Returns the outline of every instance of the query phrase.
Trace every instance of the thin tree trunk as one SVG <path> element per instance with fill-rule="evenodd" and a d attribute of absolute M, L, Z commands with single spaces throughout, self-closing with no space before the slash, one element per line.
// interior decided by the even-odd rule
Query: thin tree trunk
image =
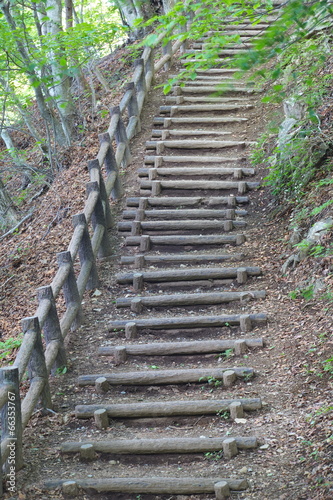
<path fill-rule="evenodd" d="M 13 226 L 18 223 L 18 218 L 16 210 L 8 192 L 0 177 L 0 228 L 6 229 L 7 228 Z"/>

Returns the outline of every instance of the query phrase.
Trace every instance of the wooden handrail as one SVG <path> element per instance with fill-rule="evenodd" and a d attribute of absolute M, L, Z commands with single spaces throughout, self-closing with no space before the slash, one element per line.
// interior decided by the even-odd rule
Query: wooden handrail
<path fill-rule="evenodd" d="M 2 496 L 2 471 L 10 452 L 8 446 L 11 441 L 11 437 L 7 430 L 9 410 L 11 406 L 10 394 L 15 394 L 15 418 L 16 466 L 17 470 L 22 467 L 22 434 L 39 400 L 44 407 L 51 408 L 52 404 L 49 386 L 49 374 L 66 366 L 66 354 L 63 341 L 70 330 L 79 326 L 83 317 L 81 302 L 85 290 L 96 288 L 98 284 L 96 257 L 105 257 L 111 254 L 111 247 L 108 230 L 112 225 L 112 217 L 108 198 L 118 199 L 122 197 L 123 193 L 118 170 L 126 167 L 131 161 L 130 141 L 141 128 L 140 118 L 145 99 L 151 87 L 155 71 L 170 62 L 173 55 L 183 43 L 177 42 L 165 45 L 164 54 L 159 60 L 154 61 L 154 48 L 160 46 L 167 35 L 171 33 L 177 24 L 173 22 L 166 31 L 159 35 L 153 47 L 145 47 L 141 59 L 136 60 L 132 80 L 128 85 L 118 106 L 112 108 L 110 121 L 107 132 L 99 135 L 100 147 L 95 159 L 88 163 L 90 182 L 87 183 L 87 197 L 83 212 L 73 217 L 73 233 L 67 251 L 57 254 L 59 268 L 50 285 L 39 288 L 37 292 L 38 306 L 34 316 L 22 320 L 24 337 L 13 366 L 0 369 L 0 409 L 2 422 L 6 422 L 0 445 L 0 496 Z M 19 392 L 19 384 L 28 372 L 30 386 L 21 403 Z M 57 306 L 57 299 L 62 290 L 65 300 L 65 310 L 60 318 Z M 105 175 L 101 172 L 104 165 Z"/>

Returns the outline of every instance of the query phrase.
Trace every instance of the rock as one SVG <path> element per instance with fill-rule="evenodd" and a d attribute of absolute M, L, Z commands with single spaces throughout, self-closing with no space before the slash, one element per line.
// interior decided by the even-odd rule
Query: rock
<path fill-rule="evenodd" d="M 299 243 L 302 239 L 302 231 L 298 228 L 294 228 L 289 240 L 289 246 L 292 247 L 293 247 Z"/>
<path fill-rule="evenodd" d="M 307 241 L 316 243 L 320 241 L 321 237 L 328 232 L 328 230 L 332 227 L 333 223 L 333 219 L 332 218 L 328 218 L 319 221 L 312 226 L 309 231 L 306 239 Z"/>
<path fill-rule="evenodd" d="M 281 270 L 282 274 L 285 274 L 287 271 L 289 267 L 295 268 L 298 263 L 299 263 L 301 259 L 299 254 L 294 254 L 290 256 L 289 256 L 285 263 L 282 265 Z"/>

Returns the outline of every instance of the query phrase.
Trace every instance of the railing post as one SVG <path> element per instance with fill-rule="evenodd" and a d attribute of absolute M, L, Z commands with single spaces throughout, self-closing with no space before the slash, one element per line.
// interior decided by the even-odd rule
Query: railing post
<path fill-rule="evenodd" d="M 19 470 L 23 465 L 22 450 L 22 423 L 21 404 L 19 388 L 19 372 L 17 367 L 8 366 L 0 369 L 0 387 L 6 387 L 7 391 L 7 401 L 1 410 L 1 440 L 7 443 L 6 449 L 10 451 L 5 463 L 4 470 L 8 478 L 6 482 L 10 483 L 13 479 L 15 490 L 15 471 Z M 2 494 L 2 468 L 0 459 L 0 494 Z"/>
<path fill-rule="evenodd" d="M 74 330 L 80 326 L 83 321 L 83 315 L 81 303 L 81 300 L 78 289 L 75 275 L 70 251 L 64 251 L 57 254 L 57 260 L 59 267 L 64 266 L 69 266 L 69 270 L 66 278 L 63 285 L 63 290 L 66 307 L 67 311 L 71 308 L 75 308 L 77 311 L 74 319 L 71 325 L 71 329 Z"/>
<path fill-rule="evenodd" d="M 98 159 L 95 159 L 88 162 L 88 167 L 89 173 L 93 169 L 97 170 L 99 174 L 99 183 L 100 195 L 104 210 L 106 227 L 109 229 L 113 226 L 113 222 L 112 217 L 109 201 L 105 186 L 104 180 L 101 171 L 100 165 Z"/>
<path fill-rule="evenodd" d="M 170 68 L 172 63 L 172 44 L 169 40 L 165 45 L 162 46 L 162 51 L 163 55 L 170 55 L 170 59 L 164 64 L 164 69 L 165 71 L 169 71 Z"/>
<path fill-rule="evenodd" d="M 122 161 L 123 166 L 125 169 L 131 161 L 131 154 L 129 146 L 129 143 L 127 135 L 125 126 L 122 119 L 120 110 L 119 106 L 114 106 L 111 111 L 111 115 L 118 114 L 119 116 L 118 122 L 115 134 L 115 138 L 117 145 L 124 144 L 125 149 L 124 154 Z"/>
<path fill-rule="evenodd" d="M 137 68 L 141 65 L 141 68 L 139 72 L 139 77 L 135 83 L 136 85 L 139 110 L 141 112 L 145 98 L 147 93 L 147 89 L 145 75 L 145 67 L 144 60 L 141 58 L 136 60 L 134 64 L 136 69 Z"/>
<path fill-rule="evenodd" d="M 151 46 L 150 51 L 148 58 L 144 67 L 145 73 L 146 89 L 149 90 L 153 82 L 154 78 L 154 51 L 155 53 L 153 46 L 152 48 Z"/>
<path fill-rule="evenodd" d="M 54 341 L 58 343 L 58 353 L 53 367 L 52 368 L 52 373 L 54 374 L 58 368 L 65 367 L 67 364 L 67 359 L 58 315 L 51 285 L 50 286 L 44 286 L 37 289 L 37 297 L 39 305 L 44 300 L 49 302 L 48 312 L 44 321 L 43 328 L 43 334 L 47 345 Z"/>
<path fill-rule="evenodd" d="M 126 90 L 132 90 L 132 95 L 127 107 L 128 112 L 129 120 L 133 117 L 137 117 L 136 131 L 134 132 L 140 132 L 141 130 L 141 125 L 139 111 L 137 99 L 136 95 L 136 91 L 134 82 L 131 82 L 126 85 Z"/>
<path fill-rule="evenodd" d="M 99 194 L 92 216 L 92 223 L 94 231 L 98 225 L 103 226 L 104 230 L 101 242 L 98 251 L 98 257 L 105 257 L 110 256 L 112 252 L 112 248 L 106 225 L 104 211 L 101 199 Z M 99 187 L 97 182 L 91 182 L 86 185 L 87 196 L 94 191 L 100 193 Z"/>
<path fill-rule="evenodd" d="M 87 280 L 86 289 L 91 290 L 97 288 L 99 284 L 99 280 L 98 275 L 95 258 L 92 247 L 90 236 L 88 230 L 85 214 L 81 213 L 73 216 L 72 220 L 74 228 L 80 225 L 84 227 L 82 236 L 79 247 L 79 257 L 82 269 L 86 262 L 91 262 L 91 269 L 88 281 Z"/>
<path fill-rule="evenodd" d="M 104 164 L 105 166 L 107 177 L 112 173 L 116 172 L 116 179 L 113 188 L 111 192 L 111 197 L 114 199 L 119 199 L 123 194 L 123 189 L 122 185 L 120 181 L 118 168 L 114 152 L 109 133 L 108 132 L 98 135 L 101 146 L 105 142 L 109 143 L 109 147 L 105 156 Z"/>
<path fill-rule="evenodd" d="M 21 321 L 24 334 L 30 330 L 34 330 L 36 333 L 36 338 L 33 350 L 32 351 L 28 366 L 28 375 L 30 382 L 30 387 L 32 387 L 35 380 L 39 380 L 42 379 L 44 383 L 43 388 L 40 394 L 40 402 L 43 408 L 52 408 L 52 404 L 47 371 L 41 335 L 41 332 L 38 317 L 34 315 L 34 317 L 25 318 Z"/>

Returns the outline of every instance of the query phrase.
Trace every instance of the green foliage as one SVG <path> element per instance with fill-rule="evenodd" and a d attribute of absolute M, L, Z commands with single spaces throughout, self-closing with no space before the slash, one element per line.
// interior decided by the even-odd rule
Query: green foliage
<path fill-rule="evenodd" d="M 333 200 L 327 200 L 326 202 L 319 206 L 314 208 L 311 212 L 310 215 L 317 215 L 319 214 L 329 206 L 333 204 Z"/>
<path fill-rule="evenodd" d="M 4 341 L 0 342 L 0 359 L 2 360 L 10 356 L 13 350 L 18 348 L 21 346 L 22 342 L 22 337 L 17 337 L 19 338 L 10 338 Z"/>
<path fill-rule="evenodd" d="M 330 378 L 333 378 L 333 357 L 332 357 L 328 359 L 324 361 L 323 360 L 322 366 L 323 364 L 323 370 L 328 373 Z"/>
<path fill-rule="evenodd" d="M 228 420 L 230 417 L 230 413 L 227 411 L 223 410 L 219 410 L 217 413 L 217 417 L 218 416 L 223 419 Z"/>
<path fill-rule="evenodd" d="M 204 454 L 205 458 L 206 458 L 213 461 L 219 461 L 223 456 L 223 451 L 221 450 L 219 451 L 211 452 L 207 452 Z"/>

